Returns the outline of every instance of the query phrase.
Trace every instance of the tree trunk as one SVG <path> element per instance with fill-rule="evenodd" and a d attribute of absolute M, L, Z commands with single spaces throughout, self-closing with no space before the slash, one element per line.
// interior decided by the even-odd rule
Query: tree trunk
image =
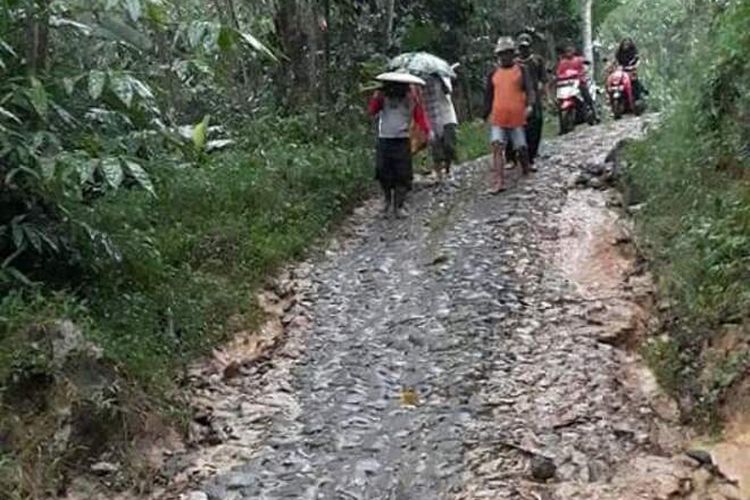
<path fill-rule="evenodd" d="M 322 70 L 323 84 L 323 101 L 327 104 L 332 100 L 330 79 L 331 65 L 330 20 L 330 0 L 323 0 L 323 11 L 322 22 L 320 23 L 320 27 L 323 32 L 324 57 Z"/>
<path fill-rule="evenodd" d="M 391 51 L 393 44 L 393 29 L 395 13 L 395 0 L 386 0 L 386 42 L 386 50 Z"/>
<path fill-rule="evenodd" d="M 590 72 L 591 76 L 595 74 L 594 62 L 593 39 L 593 21 L 592 16 L 593 0 L 584 0 L 582 6 L 583 11 L 582 13 L 583 27 L 584 57 L 591 63 Z"/>
<path fill-rule="evenodd" d="M 233 27 L 237 32 L 241 32 L 242 28 L 238 17 L 235 5 L 233 0 L 226 0 L 227 9 L 229 12 Z M 247 87 L 249 81 L 247 68 L 243 57 L 240 55 L 238 59 L 240 68 L 243 87 Z M 244 93 L 239 91 L 240 98 L 242 98 Z"/>
<path fill-rule="evenodd" d="M 304 2 L 297 0 L 279 0 L 275 20 L 276 31 L 287 59 L 281 67 L 282 72 L 281 79 L 285 88 L 285 96 L 288 103 L 292 105 L 298 105 L 309 100 L 314 99 L 317 94 L 314 82 L 317 75 L 317 49 L 318 41 L 316 32 L 315 13 L 311 6 Z"/>
<path fill-rule="evenodd" d="M 46 71 L 47 67 L 48 51 L 49 25 L 49 0 L 37 0 L 34 4 L 33 14 L 29 18 L 26 28 L 27 50 L 26 49 L 27 70 L 30 75 L 34 75 Z"/>

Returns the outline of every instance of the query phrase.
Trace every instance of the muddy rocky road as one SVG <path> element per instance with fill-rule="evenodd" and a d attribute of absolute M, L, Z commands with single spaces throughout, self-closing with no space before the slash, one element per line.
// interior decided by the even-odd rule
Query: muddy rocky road
<path fill-rule="evenodd" d="M 686 437 L 675 406 L 658 389 L 631 349 L 648 324 L 650 282 L 633 257 L 627 223 L 618 213 L 618 195 L 605 187 L 610 165 L 604 159 L 618 140 L 641 133 L 642 121 L 629 120 L 586 130 L 548 144 L 538 172 L 498 197 L 485 194 L 487 159 L 460 166 L 451 187 L 416 189 L 410 219 L 401 222 L 378 219 L 376 200 L 359 208 L 327 251 L 286 271 L 261 298 L 270 319 L 261 333 L 243 335 L 193 371 L 196 415 L 192 446 L 172 455 L 165 473 L 169 483 L 157 498 L 200 500 L 279 499 L 388 500 L 589 498 L 594 499 L 741 498 L 733 486 L 705 464 L 682 453 Z"/>

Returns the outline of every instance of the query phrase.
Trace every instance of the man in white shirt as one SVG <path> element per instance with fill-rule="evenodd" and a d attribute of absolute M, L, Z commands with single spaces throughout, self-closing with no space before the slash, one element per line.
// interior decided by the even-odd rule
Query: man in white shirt
<path fill-rule="evenodd" d="M 458 122 L 456 112 L 451 99 L 452 86 L 450 78 L 434 75 L 429 78 L 424 92 L 425 108 L 434 133 L 434 138 L 431 143 L 431 150 L 433 158 L 433 170 L 438 180 L 442 180 L 444 176 L 449 175 L 451 166 L 456 156 L 457 126 Z"/>

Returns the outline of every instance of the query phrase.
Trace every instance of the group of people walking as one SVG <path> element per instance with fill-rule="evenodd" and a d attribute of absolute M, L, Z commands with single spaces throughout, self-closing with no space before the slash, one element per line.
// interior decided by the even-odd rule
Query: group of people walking
<path fill-rule="evenodd" d="M 427 138 L 432 154 L 434 175 L 440 180 L 450 174 L 450 168 L 456 156 L 458 118 L 451 98 L 452 83 L 448 77 L 433 75 L 425 81 L 424 90 L 404 82 L 388 81 L 372 97 L 369 104 L 369 113 L 373 116 L 378 116 L 378 140 L 376 154 L 376 179 L 380 182 L 384 196 L 383 212 L 386 216 L 393 212 L 398 219 L 408 216 L 404 203 L 413 178 L 412 159 L 413 147 L 411 139 L 415 131 Z"/>
<path fill-rule="evenodd" d="M 413 149 L 410 139 L 416 132 L 427 138 L 433 158 L 433 172 L 439 182 L 450 173 L 451 164 L 456 159 L 456 143 L 457 115 L 451 99 L 452 83 L 449 77 L 435 73 L 426 78 L 422 85 L 411 85 L 406 81 L 386 81 L 370 100 L 369 113 L 378 118 L 378 138 L 376 156 L 376 178 L 380 182 L 384 195 L 383 213 L 401 218 L 406 217 L 405 200 L 413 179 L 412 160 Z M 548 73 L 544 59 L 533 51 L 532 35 L 525 33 L 516 38 L 500 37 L 495 46 L 496 65 L 487 76 L 486 82 L 483 117 L 489 125 L 489 136 L 492 159 L 490 191 L 494 195 L 507 189 L 505 170 L 520 166 L 523 176 L 536 171 L 535 161 L 539 152 L 544 122 L 543 103 L 547 93 Z M 584 61 L 571 44 L 563 50 L 557 71 L 572 68 L 580 73 L 583 99 L 594 108 L 585 75 Z"/>

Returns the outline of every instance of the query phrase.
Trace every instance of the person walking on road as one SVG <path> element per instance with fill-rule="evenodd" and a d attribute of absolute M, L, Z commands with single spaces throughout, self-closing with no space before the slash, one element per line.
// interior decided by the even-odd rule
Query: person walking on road
<path fill-rule="evenodd" d="M 486 83 L 484 117 L 490 123 L 490 139 L 492 152 L 491 183 L 490 193 L 496 194 L 505 190 L 505 146 L 511 144 L 522 166 L 524 175 L 530 172 L 529 155 L 525 134 L 525 128 L 528 118 L 532 113 L 536 95 L 532 81 L 525 67 L 515 60 L 516 45 L 511 37 L 500 37 L 495 48 L 495 53 L 498 58 L 498 64 L 488 76 Z"/>
<path fill-rule="evenodd" d="M 456 152 L 457 115 L 451 99 L 452 85 L 449 77 L 434 74 L 428 79 L 424 94 L 425 107 L 434 135 L 430 146 L 433 158 L 433 171 L 438 181 L 442 181 L 444 176 L 449 176 L 452 163 L 455 159 Z"/>
<path fill-rule="evenodd" d="M 543 100 L 545 96 L 545 90 L 547 82 L 547 76 L 546 65 L 544 59 L 533 51 L 532 44 L 532 37 L 526 33 L 522 33 L 518 39 L 518 62 L 524 66 L 535 90 L 534 100 L 532 104 L 532 112 L 528 120 L 526 128 L 526 136 L 529 153 L 529 160 L 532 170 L 535 170 L 534 164 L 539 152 L 542 136 L 544 119 L 543 112 Z"/>
<path fill-rule="evenodd" d="M 409 84 L 396 81 L 386 81 L 382 89 L 374 93 L 369 103 L 368 110 L 371 116 L 378 116 L 378 139 L 376 155 L 376 177 L 383 189 L 384 199 L 383 213 L 386 217 L 393 211 L 397 218 L 405 218 L 408 214 L 405 209 L 405 200 L 413 179 L 412 155 L 410 140 L 410 127 L 412 120 L 426 137 L 431 137 L 432 133 L 429 122 L 416 92 Z M 408 77 L 404 75 L 390 74 L 395 79 Z"/>

